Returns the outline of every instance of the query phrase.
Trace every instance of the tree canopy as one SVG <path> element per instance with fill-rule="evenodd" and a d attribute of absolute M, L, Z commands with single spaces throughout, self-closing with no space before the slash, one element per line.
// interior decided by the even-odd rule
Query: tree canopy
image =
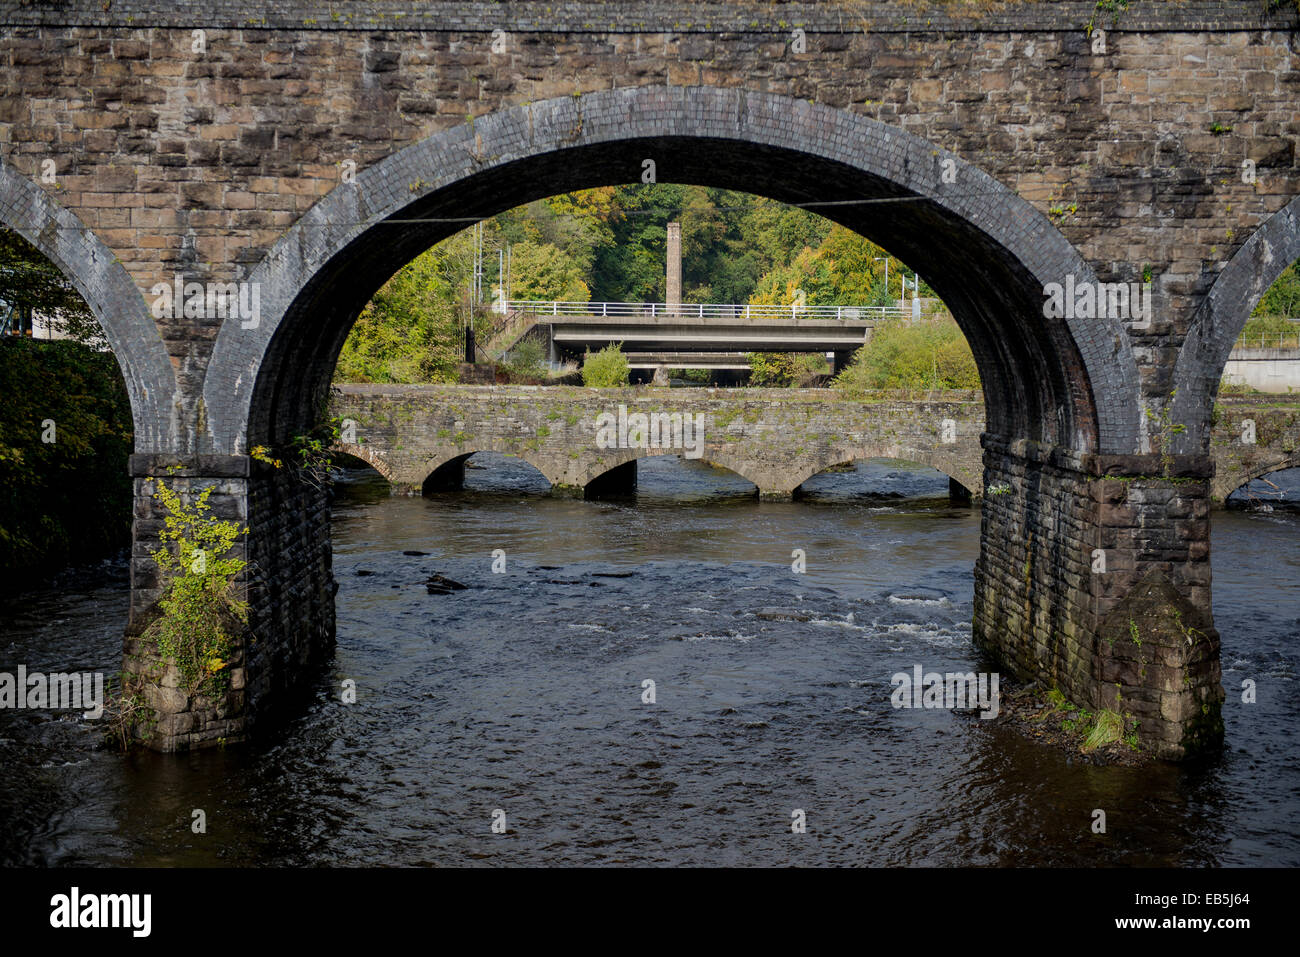
<path fill-rule="evenodd" d="M 466 323 L 490 335 L 490 305 L 494 299 L 664 302 L 667 223 L 681 223 L 683 299 L 688 302 L 792 304 L 802 292 L 806 304 L 879 305 L 898 295 L 903 266 L 874 243 L 810 211 L 742 192 L 677 184 L 636 184 L 595 188 L 546 198 L 499 214 L 483 223 L 484 271 L 483 304 L 472 310 L 468 298 L 474 247 L 473 228 L 466 229 L 429 250 L 393 276 L 362 313 L 343 350 L 336 373 L 340 379 L 387 382 L 454 380 L 456 350 Z M 499 265 L 508 246 L 510 268 L 503 286 Z M 884 284 L 888 259 L 889 288 Z"/>
<path fill-rule="evenodd" d="M 33 313 L 38 313 L 55 328 L 69 337 L 88 344 L 103 343 L 102 332 L 95 316 L 69 279 L 48 259 L 13 229 L 0 225 L 0 299 L 6 304 L 0 307 L 0 313 L 8 312 L 12 307 L 15 318 L 22 316 L 25 323 L 29 323 Z"/>

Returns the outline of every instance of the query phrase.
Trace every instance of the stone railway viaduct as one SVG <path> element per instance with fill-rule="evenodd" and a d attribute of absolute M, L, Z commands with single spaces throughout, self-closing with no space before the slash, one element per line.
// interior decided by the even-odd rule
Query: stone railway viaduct
<path fill-rule="evenodd" d="M 272 0 L 183 0 L 156 8 L 136 0 L 0 1 L 0 216 L 63 269 L 95 311 L 122 366 L 134 407 L 138 509 L 126 661 L 159 713 L 154 746 L 183 748 L 247 734 L 330 653 L 334 624 L 327 501 L 322 491 L 250 458 L 254 445 L 280 446 L 318 424 L 340 346 L 362 305 L 389 275 L 418 252 L 473 220 L 560 191 L 640 180 L 651 159 L 658 179 L 741 189 L 812 207 L 881 244 L 919 271 L 951 308 L 974 350 L 984 384 L 983 482 L 1011 492 L 984 498 L 973 634 L 1008 670 L 1054 683 L 1078 702 L 1131 715 L 1152 752 L 1178 759 L 1222 740 L 1219 640 L 1211 619 L 1208 526 L 1212 400 L 1231 345 L 1259 296 L 1300 252 L 1300 48 L 1295 7 L 1248 0 L 1135 1 L 1111 15 L 1090 2 L 954 4 L 828 3 L 530 3 Z M 252 641 L 236 649 L 230 690 L 217 699 L 180 695 L 138 634 L 161 587 L 147 554 L 159 531 L 149 479 L 189 492 L 209 484 L 223 513 L 246 520 Z M 1150 279 L 1154 300 L 1150 320 L 1044 316 L 1046 285 Z M 196 283 L 239 281 L 261 291 L 257 317 L 154 316 L 151 289 L 179 274 Z M 1088 572 L 1096 547 L 1114 553 L 1106 577 Z"/>
<path fill-rule="evenodd" d="M 681 448 L 601 448 L 597 442 L 598 416 L 624 406 L 628 412 L 702 414 L 705 427 L 700 459 L 751 481 L 762 500 L 789 501 L 807 479 L 834 466 L 872 458 L 899 459 L 931 466 L 949 477 L 955 498 L 983 497 L 984 402 L 976 392 L 936 393 L 924 399 L 881 393 L 858 402 L 824 390 L 760 389 L 601 389 L 527 386 L 347 385 L 332 388 L 329 413 L 352 427 L 351 440 L 334 447 L 369 464 L 390 483 L 395 494 L 431 493 L 460 487 L 468 457 L 487 450 L 515 456 L 536 468 L 559 495 L 625 493 L 635 489 L 636 462 L 647 455 L 683 455 Z M 1237 489 L 1274 471 L 1300 467 L 1300 397 L 1240 396 L 1219 399 L 1213 415 L 1211 503 L 1221 504 Z"/>

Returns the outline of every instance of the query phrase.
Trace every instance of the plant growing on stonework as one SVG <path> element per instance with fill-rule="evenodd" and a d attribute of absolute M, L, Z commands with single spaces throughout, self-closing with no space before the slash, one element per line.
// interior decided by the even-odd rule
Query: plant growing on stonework
<path fill-rule="evenodd" d="M 128 750 L 137 737 L 148 738 L 157 722 L 157 714 L 139 693 L 126 691 L 127 675 L 123 673 L 109 678 L 104 705 L 104 734 L 110 746 L 123 751 Z"/>
<path fill-rule="evenodd" d="M 323 420 L 310 431 L 296 435 L 285 445 L 275 450 L 263 445 L 254 446 L 249 451 L 250 457 L 279 469 L 289 467 L 302 480 L 320 489 L 326 489 L 330 483 L 330 467 L 332 463 L 332 450 L 340 440 L 341 430 L 341 420 L 337 416 Z"/>
<path fill-rule="evenodd" d="M 1090 751 L 1110 743 L 1121 741 L 1124 735 L 1124 720 L 1118 713 L 1108 710 L 1102 710 L 1097 714 L 1095 723 L 1088 733 L 1082 746 L 1083 751 Z"/>
<path fill-rule="evenodd" d="M 1173 464 L 1173 456 L 1170 450 L 1172 443 L 1173 436 L 1185 433 L 1186 427 L 1182 424 L 1172 422 L 1169 410 L 1177 396 L 1177 389 L 1174 389 L 1158 414 L 1148 409 L 1146 413 L 1147 419 L 1157 424 L 1153 437 L 1158 442 L 1161 465 L 1164 477 L 1168 478 Z"/>
<path fill-rule="evenodd" d="M 206 488 L 187 506 L 178 492 L 158 482 L 153 495 L 166 511 L 163 530 L 158 534 L 162 545 L 151 554 L 167 582 L 158 604 L 161 615 L 147 627 L 143 636 L 156 642 L 162 659 L 173 661 L 180 674 L 183 688 L 189 693 L 220 693 L 226 686 L 228 659 L 236 636 L 248 620 L 248 604 L 237 592 L 236 580 L 247 564 L 242 558 L 227 557 L 239 536 L 247 531 L 236 523 L 215 518 L 209 500 L 213 487 Z"/>
<path fill-rule="evenodd" d="M 1110 12 L 1112 26 L 1117 26 L 1120 12 L 1128 9 L 1129 0 L 1097 0 L 1094 11 L 1087 23 L 1085 29 L 1086 35 L 1090 37 L 1094 29 L 1098 16 Z"/>

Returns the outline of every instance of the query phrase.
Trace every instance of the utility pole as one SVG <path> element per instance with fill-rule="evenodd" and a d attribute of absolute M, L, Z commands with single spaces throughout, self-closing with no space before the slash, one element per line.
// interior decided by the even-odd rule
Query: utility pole
<path fill-rule="evenodd" d="M 482 255 L 483 233 L 483 224 L 480 220 L 474 227 L 474 253 L 470 299 L 471 309 L 482 303 L 482 288 L 483 268 Z"/>

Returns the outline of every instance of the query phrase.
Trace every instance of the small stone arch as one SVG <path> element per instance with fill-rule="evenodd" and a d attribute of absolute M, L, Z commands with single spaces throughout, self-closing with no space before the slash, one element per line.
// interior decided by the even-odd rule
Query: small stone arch
<path fill-rule="evenodd" d="M 639 449 L 618 450 L 617 455 L 605 451 L 600 458 L 592 460 L 578 472 L 579 477 L 578 484 L 586 486 L 615 470 L 628 464 L 662 456 L 685 457 L 682 449 L 668 448 L 657 449 L 653 448 Z M 706 453 L 694 460 L 715 467 L 722 468 L 761 489 L 760 483 L 750 473 L 746 463 L 725 451 Z"/>
<path fill-rule="evenodd" d="M 476 441 L 472 448 L 458 447 L 444 447 L 425 454 L 418 466 L 402 477 L 401 482 L 422 488 L 427 488 L 431 479 L 446 467 L 459 465 L 463 471 L 464 462 L 479 452 L 492 452 L 519 459 L 533 468 L 551 485 L 559 484 L 561 480 L 552 464 L 529 450 L 521 450 L 514 444 L 504 441 Z"/>
<path fill-rule="evenodd" d="M 937 454 L 931 450 L 890 445 L 870 447 L 865 449 L 847 449 L 828 457 L 810 470 L 805 469 L 803 474 L 796 473 L 799 482 L 792 488 L 797 489 L 814 476 L 836 466 L 874 459 L 893 459 L 931 467 L 966 489 L 971 495 L 978 496 L 983 495 L 983 478 L 982 469 L 970 467 L 971 474 L 958 474 L 969 470 L 960 465 L 959 456 Z"/>
<path fill-rule="evenodd" d="M 368 464 L 378 472 L 383 478 L 391 483 L 396 481 L 393 467 L 383 455 L 366 446 L 347 443 L 336 443 L 332 448 L 336 451 L 349 455 Z"/>
<path fill-rule="evenodd" d="M 1232 494 L 1256 480 L 1277 472 L 1300 467 L 1300 451 L 1296 451 L 1275 462 L 1258 464 L 1241 473 L 1231 474 L 1222 474 L 1216 469 L 1212 497 L 1224 504 Z"/>

